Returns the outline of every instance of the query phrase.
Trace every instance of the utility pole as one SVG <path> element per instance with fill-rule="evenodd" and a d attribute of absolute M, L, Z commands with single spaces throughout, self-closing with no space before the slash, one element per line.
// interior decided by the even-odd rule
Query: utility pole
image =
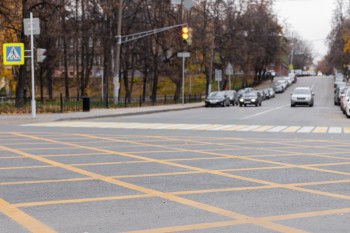
<path fill-rule="evenodd" d="M 123 0 L 119 0 L 118 13 L 117 30 L 117 34 L 116 55 L 115 70 L 115 74 L 113 78 L 114 94 L 114 103 L 117 104 L 118 104 L 119 99 L 120 79 L 119 75 L 120 71 L 120 61 L 121 41 L 121 34 L 122 14 L 123 4 Z"/>

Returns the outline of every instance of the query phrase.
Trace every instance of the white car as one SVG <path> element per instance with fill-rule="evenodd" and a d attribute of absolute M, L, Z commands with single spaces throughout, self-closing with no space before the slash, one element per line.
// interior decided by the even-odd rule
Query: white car
<path fill-rule="evenodd" d="M 291 107 L 295 107 L 295 105 L 307 105 L 311 107 L 314 105 L 314 95 L 315 95 L 312 91 L 310 87 L 297 87 L 291 94 Z"/>
<path fill-rule="evenodd" d="M 350 88 L 349 88 L 344 92 L 343 96 L 344 95 L 343 99 L 342 99 L 344 102 L 344 112 L 348 119 L 349 117 L 350 119 Z"/>

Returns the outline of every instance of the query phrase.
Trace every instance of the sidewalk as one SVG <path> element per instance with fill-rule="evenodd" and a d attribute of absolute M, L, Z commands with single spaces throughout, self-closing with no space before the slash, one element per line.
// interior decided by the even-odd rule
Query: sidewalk
<path fill-rule="evenodd" d="M 0 115 L 0 121 L 5 121 L 3 120 L 12 121 L 40 122 L 43 121 L 54 121 L 75 120 L 79 120 L 99 118 L 116 117 L 135 115 L 148 114 L 162 112 L 177 111 L 189 109 L 199 108 L 204 106 L 204 103 L 190 103 L 188 104 L 183 104 L 154 106 L 125 108 L 101 109 L 92 109 L 88 112 L 77 112 L 63 113 L 41 114 L 37 114 L 35 118 L 32 118 L 31 114 L 5 115 Z"/>

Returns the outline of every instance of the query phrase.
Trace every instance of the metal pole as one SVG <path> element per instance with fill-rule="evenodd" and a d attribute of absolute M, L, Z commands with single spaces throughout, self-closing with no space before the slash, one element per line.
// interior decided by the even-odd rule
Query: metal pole
<path fill-rule="evenodd" d="M 102 70 L 100 74 L 101 76 L 101 90 L 102 102 L 104 99 L 104 73 Z"/>
<path fill-rule="evenodd" d="M 209 77 L 209 81 L 208 90 L 207 97 L 210 93 L 211 91 L 211 86 L 213 71 L 214 54 L 215 38 L 214 29 L 213 31 L 212 37 L 211 52 L 211 59 L 210 64 Z"/>
<path fill-rule="evenodd" d="M 229 72 L 229 90 L 231 90 L 231 72 Z"/>
<path fill-rule="evenodd" d="M 184 106 L 184 82 L 185 68 L 185 56 L 183 56 L 182 69 L 182 103 Z"/>
<path fill-rule="evenodd" d="M 35 92 L 35 80 L 34 63 L 34 37 L 33 33 L 34 29 L 33 24 L 33 16 L 31 11 L 30 14 L 30 29 L 31 35 L 30 33 L 31 39 L 31 67 L 32 85 L 32 99 L 31 103 L 32 113 L 32 117 L 35 118 L 36 116 L 36 109 Z"/>
<path fill-rule="evenodd" d="M 117 31 L 117 35 L 116 54 L 115 73 L 114 78 L 113 76 L 114 94 L 114 103 L 117 104 L 118 104 L 119 95 L 120 81 L 119 73 L 120 71 L 120 60 L 121 40 L 121 32 L 122 14 L 123 0 L 120 0 L 119 3 L 118 14 Z"/>

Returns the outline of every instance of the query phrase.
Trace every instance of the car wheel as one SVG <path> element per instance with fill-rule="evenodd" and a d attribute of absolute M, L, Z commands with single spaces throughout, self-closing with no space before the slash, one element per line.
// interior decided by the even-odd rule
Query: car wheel
<path fill-rule="evenodd" d="M 260 101 L 259 106 L 262 106 L 262 102 L 261 103 Z"/>
<path fill-rule="evenodd" d="M 313 107 L 313 103 L 311 103 L 310 102 L 309 107 Z"/>
<path fill-rule="evenodd" d="M 244 108 L 245 107 L 248 105 L 244 104 Z"/>
<path fill-rule="evenodd" d="M 294 106 L 296 105 L 291 103 L 291 107 L 296 107 Z"/>
<path fill-rule="evenodd" d="M 255 106 L 258 107 L 258 103 L 256 103 Z"/>

